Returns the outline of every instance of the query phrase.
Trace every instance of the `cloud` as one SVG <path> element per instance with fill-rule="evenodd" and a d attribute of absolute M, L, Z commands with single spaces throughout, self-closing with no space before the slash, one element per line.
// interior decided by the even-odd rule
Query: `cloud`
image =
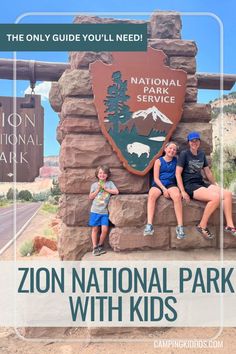
<path fill-rule="evenodd" d="M 35 94 L 41 95 L 42 99 L 42 101 L 48 100 L 50 88 L 51 88 L 51 82 L 47 82 L 45 81 L 36 85 L 34 90 L 35 92 Z M 29 85 L 23 94 L 31 94 L 31 89 Z"/>

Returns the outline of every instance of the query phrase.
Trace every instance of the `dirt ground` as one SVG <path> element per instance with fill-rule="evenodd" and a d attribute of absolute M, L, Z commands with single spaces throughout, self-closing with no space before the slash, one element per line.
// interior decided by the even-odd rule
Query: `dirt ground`
<path fill-rule="evenodd" d="M 222 333 L 216 340 L 219 341 L 220 348 L 195 349 L 183 348 L 173 348 L 169 347 L 161 348 L 154 347 L 154 340 L 161 339 L 173 339 L 177 340 L 190 339 L 209 339 L 214 337 L 218 333 L 218 329 L 203 329 L 189 328 L 185 329 L 181 328 L 171 328 L 167 330 L 156 330 L 157 335 L 149 334 L 146 330 L 146 338 L 140 338 L 140 333 L 134 331 L 126 340 L 119 339 L 115 333 L 105 343 L 102 339 L 92 338 L 84 342 L 78 342 L 78 339 L 69 335 L 57 342 L 52 339 L 47 342 L 40 341 L 40 339 L 31 339 L 25 340 L 18 338 L 13 329 L 9 328 L 1 328 L 0 333 L 0 354 L 11 354 L 15 353 L 20 354 L 86 354 L 124 354 L 128 353 L 133 354 L 152 354 L 156 353 L 171 354 L 204 353 L 208 354 L 217 353 L 231 354 L 235 352 L 236 346 L 236 328 L 224 329 Z M 92 342 L 96 340 L 100 342 Z"/>
<path fill-rule="evenodd" d="M 161 353 L 165 354 L 206 353 L 220 353 L 231 354 L 236 351 L 236 328 L 226 328 L 221 331 L 216 328 L 155 328 L 138 330 L 137 328 L 130 331 L 124 329 L 109 329 L 109 332 L 93 331 L 78 328 L 68 330 L 64 335 L 61 329 L 53 329 L 49 339 L 48 335 L 49 332 L 44 329 L 39 330 L 33 334 L 31 332 L 31 338 L 24 339 L 25 334 L 24 330 L 20 330 L 21 336 L 20 338 L 13 328 L 6 328 L 2 327 L 0 330 L 0 354 L 64 354 L 118 354 L 116 353 L 124 354 L 128 353 L 132 354 Z M 103 256 L 103 260 L 111 260 L 122 259 L 126 260 L 135 259 L 167 259 L 200 260 L 219 259 L 219 251 L 211 250 L 180 251 L 149 251 L 145 252 L 141 251 L 137 252 L 117 254 L 111 251 Z M 19 252 L 20 245 L 26 240 L 30 239 L 34 236 L 43 234 L 44 230 L 48 228 L 50 221 L 53 216 L 40 211 L 31 222 L 27 228 L 17 240 L 16 247 L 10 246 L 0 258 L 0 260 L 13 260 L 16 251 L 16 259 L 21 259 Z M 221 342 L 213 344 L 221 346 L 218 348 L 177 348 L 184 343 L 177 342 L 177 347 L 155 347 L 154 342 L 158 340 L 174 339 L 177 340 L 194 340 L 196 339 L 209 340 L 213 339 Z M 235 260 L 235 250 L 227 250 L 225 253 L 225 258 Z M 89 253 L 83 257 L 87 260 L 91 260 L 93 256 Z M 40 259 L 41 257 L 34 255 L 28 259 Z M 59 259 L 57 254 L 50 258 L 54 260 Z M 47 342 L 42 338 L 48 338 Z M 188 341 L 186 345 L 192 345 Z"/>

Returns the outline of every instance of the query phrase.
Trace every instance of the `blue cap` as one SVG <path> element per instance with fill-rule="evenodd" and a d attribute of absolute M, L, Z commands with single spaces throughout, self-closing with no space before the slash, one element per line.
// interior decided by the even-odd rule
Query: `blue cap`
<path fill-rule="evenodd" d="M 197 132 L 190 132 L 187 137 L 187 140 L 190 141 L 194 140 L 195 139 L 199 139 L 200 141 L 200 134 Z"/>

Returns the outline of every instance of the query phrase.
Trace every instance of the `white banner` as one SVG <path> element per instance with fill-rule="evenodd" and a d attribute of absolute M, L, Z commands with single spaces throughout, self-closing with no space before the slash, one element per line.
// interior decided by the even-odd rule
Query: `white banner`
<path fill-rule="evenodd" d="M 163 261 L 159 262 L 149 261 L 116 261 L 108 263 L 103 261 L 84 262 L 6 262 L 2 261 L 0 269 L 0 326 L 33 327 L 88 327 L 108 326 L 122 327 L 126 326 L 137 327 L 199 327 L 236 326 L 236 308 L 235 304 L 236 274 L 235 270 L 236 262 L 203 262 Z"/>

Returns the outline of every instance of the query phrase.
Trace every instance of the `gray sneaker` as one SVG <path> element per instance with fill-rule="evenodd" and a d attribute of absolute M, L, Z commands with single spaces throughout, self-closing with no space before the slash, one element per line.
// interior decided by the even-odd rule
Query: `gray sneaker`
<path fill-rule="evenodd" d="M 154 229 L 152 224 L 146 224 L 146 225 L 144 229 L 143 235 L 146 236 L 153 235 L 154 231 Z"/>
<path fill-rule="evenodd" d="M 99 248 L 97 247 L 95 247 L 92 252 L 93 255 L 95 256 L 99 256 L 100 255 Z"/>
<path fill-rule="evenodd" d="M 183 226 L 177 226 L 176 229 L 176 235 L 177 239 L 182 239 L 186 238 L 186 235 L 185 235 Z"/>
<path fill-rule="evenodd" d="M 106 253 L 105 248 L 104 250 L 103 246 L 98 246 L 98 249 L 99 255 L 104 254 Z"/>
<path fill-rule="evenodd" d="M 214 234 L 211 232 L 210 231 L 207 227 L 205 228 L 200 227 L 202 226 L 197 225 L 196 228 L 197 231 L 202 235 L 204 239 L 209 240 L 211 240 L 215 238 Z"/>

